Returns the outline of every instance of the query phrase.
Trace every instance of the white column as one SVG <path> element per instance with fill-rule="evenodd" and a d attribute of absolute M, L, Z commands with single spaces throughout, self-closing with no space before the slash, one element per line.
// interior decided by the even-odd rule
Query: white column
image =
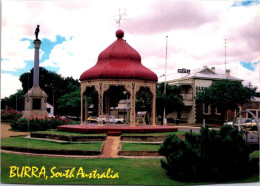
<path fill-rule="evenodd" d="M 135 104 L 136 94 L 135 87 L 135 83 L 132 83 L 132 88 L 130 96 L 130 102 L 131 106 L 130 113 L 130 126 L 133 127 L 135 126 L 136 115 L 135 112 Z"/>
<path fill-rule="evenodd" d="M 40 40 L 34 40 L 34 43 L 33 41 L 35 50 L 34 57 L 34 71 L 33 82 L 33 86 L 39 86 L 39 50 L 41 42 Z"/>
<path fill-rule="evenodd" d="M 98 122 L 98 126 L 103 126 L 103 115 L 102 117 L 103 113 L 103 92 L 104 94 L 103 90 L 103 86 L 101 82 L 99 85 L 98 97 L 99 95 L 98 104 L 99 102 L 98 107 L 98 116 L 99 120 Z"/>
<path fill-rule="evenodd" d="M 87 121 L 88 109 L 88 97 L 86 94 L 85 99 L 85 125 L 87 125 Z"/>
<path fill-rule="evenodd" d="M 79 125 L 83 125 L 83 93 L 81 91 L 81 124 Z"/>

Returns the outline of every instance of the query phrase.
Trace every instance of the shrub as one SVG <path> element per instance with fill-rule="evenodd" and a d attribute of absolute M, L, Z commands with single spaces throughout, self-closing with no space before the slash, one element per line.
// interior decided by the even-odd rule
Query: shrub
<path fill-rule="evenodd" d="M 250 150 L 249 146 L 237 129 L 231 126 L 222 126 L 220 131 L 210 130 L 206 127 L 202 128 L 199 134 L 195 134 L 191 132 L 185 134 L 185 140 L 179 139 L 175 134 L 167 136 L 159 150 L 159 154 L 165 156 L 167 160 L 161 160 L 161 166 L 166 169 L 167 175 L 174 179 L 182 181 L 224 181 L 240 179 L 250 175 L 252 168 L 252 164 L 250 161 Z"/>
<path fill-rule="evenodd" d="M 1 110 L 1 121 L 4 122 L 11 122 L 11 121 L 19 119 L 21 116 L 22 118 L 22 113 L 14 110 Z"/>
<path fill-rule="evenodd" d="M 11 126 L 12 130 L 21 131 L 42 131 L 50 129 L 56 129 L 59 125 L 72 124 L 73 121 L 72 120 L 62 119 L 58 117 L 52 118 L 45 117 L 41 118 L 37 117 L 33 117 L 29 119 L 21 118 L 17 120 L 13 120 L 11 124 Z"/>

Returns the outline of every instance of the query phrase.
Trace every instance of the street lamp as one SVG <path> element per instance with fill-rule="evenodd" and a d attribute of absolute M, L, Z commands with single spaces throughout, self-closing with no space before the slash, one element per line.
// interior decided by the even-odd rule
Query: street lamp
<path fill-rule="evenodd" d="M 16 92 L 16 112 L 17 110 L 17 96 L 18 92 Z"/>

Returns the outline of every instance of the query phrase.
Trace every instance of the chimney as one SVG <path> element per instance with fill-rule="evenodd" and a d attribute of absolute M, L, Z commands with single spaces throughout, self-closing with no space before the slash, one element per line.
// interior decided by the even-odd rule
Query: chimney
<path fill-rule="evenodd" d="M 229 77 L 230 75 L 230 69 L 226 69 L 226 76 Z"/>
<path fill-rule="evenodd" d="M 212 70 L 215 74 L 215 67 L 211 67 L 211 72 Z"/>

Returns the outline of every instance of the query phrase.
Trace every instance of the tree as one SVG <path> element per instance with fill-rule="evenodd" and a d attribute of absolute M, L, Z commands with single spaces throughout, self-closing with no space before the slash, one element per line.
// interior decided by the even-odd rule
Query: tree
<path fill-rule="evenodd" d="M 60 97 L 57 102 L 58 104 L 58 108 L 61 113 L 65 115 L 68 115 L 79 116 L 80 112 L 81 99 L 80 92 L 80 87 L 78 87 L 75 91 L 68 93 Z"/>
<path fill-rule="evenodd" d="M 64 78 L 59 75 L 55 72 L 53 72 L 49 71 L 42 67 L 40 67 L 39 70 L 39 82 L 40 86 L 45 92 L 48 96 L 47 101 L 49 103 L 55 107 L 55 114 L 63 114 L 62 111 L 58 105 L 58 101 L 60 97 L 66 94 L 69 94 L 76 91 L 80 86 L 80 84 L 78 80 L 74 80 L 72 77 L 68 77 Z M 30 72 L 22 74 L 19 79 L 21 81 L 23 90 L 26 93 L 33 85 L 33 69 L 31 69 Z M 79 107 L 80 109 L 80 104 Z"/>
<path fill-rule="evenodd" d="M 256 90 L 259 88 L 257 86 L 253 86 L 251 82 L 249 82 L 246 86 L 252 93 L 254 96 L 255 96 L 259 95 L 259 91 L 257 94 Z"/>
<path fill-rule="evenodd" d="M 181 86 L 171 86 L 167 84 L 166 85 L 166 96 L 164 93 L 164 83 L 159 83 L 157 84 L 156 95 L 156 105 L 157 113 L 162 116 L 163 116 L 164 108 L 165 106 L 165 109 L 166 115 L 174 111 L 180 112 L 184 105 L 182 96 L 180 95 L 181 91 Z M 161 121 L 162 123 L 164 122 L 162 121 Z"/>
<path fill-rule="evenodd" d="M 149 111 L 147 112 L 151 113 L 151 108 L 152 96 L 150 91 L 149 88 L 141 87 L 139 91 L 137 92 L 136 97 L 136 112 L 141 111 Z"/>
<path fill-rule="evenodd" d="M 197 94 L 196 99 L 197 102 L 204 103 L 208 105 L 211 105 L 218 108 L 222 113 L 225 117 L 226 115 L 227 110 L 233 110 L 238 108 L 238 105 L 244 105 L 242 104 L 247 103 L 250 101 L 251 97 L 255 95 L 255 92 L 251 89 L 247 87 L 244 87 L 241 82 L 236 81 L 224 80 L 218 80 L 220 81 L 213 82 L 210 86 L 206 88 L 201 92 Z"/>
<path fill-rule="evenodd" d="M 13 94 L 8 97 L 4 97 L 6 98 L 1 99 L 1 106 L 2 110 L 3 108 L 4 110 L 7 105 L 9 108 L 9 109 L 16 110 L 16 106 L 17 106 L 17 110 L 20 111 L 24 110 L 24 94 L 23 90 L 19 90 L 14 94 Z"/>
<path fill-rule="evenodd" d="M 240 179 L 249 176 L 257 170 L 257 173 L 259 167 L 255 170 L 258 164 L 250 161 L 249 156 L 251 152 L 250 147 L 246 141 L 244 140 L 242 135 L 238 130 L 232 126 L 225 125 L 221 127 L 219 131 L 211 130 L 207 127 L 202 127 L 199 134 L 195 134 L 191 131 L 185 134 L 185 140 L 181 140 L 176 134 L 172 134 L 166 137 L 159 150 L 159 154 L 167 158 L 161 160 L 161 166 L 166 169 L 167 175 L 176 180 L 181 181 L 211 181 L 215 182 Z"/>

